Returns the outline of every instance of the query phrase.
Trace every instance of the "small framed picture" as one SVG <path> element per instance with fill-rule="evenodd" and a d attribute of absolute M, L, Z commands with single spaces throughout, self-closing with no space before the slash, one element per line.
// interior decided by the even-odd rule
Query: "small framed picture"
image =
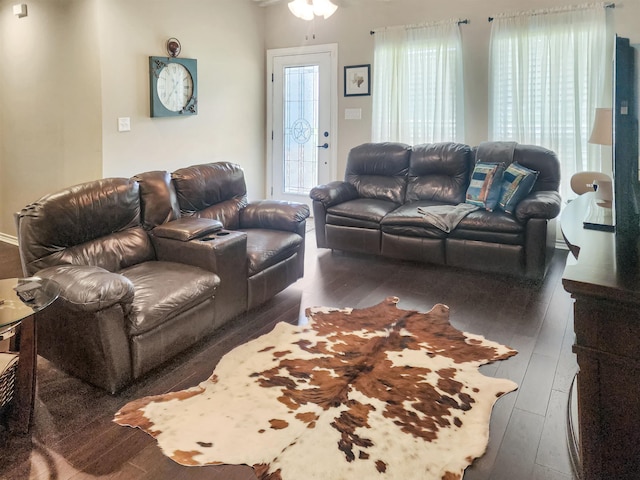
<path fill-rule="evenodd" d="M 366 96 L 370 95 L 370 64 L 365 65 L 344 66 L 344 96 Z"/>

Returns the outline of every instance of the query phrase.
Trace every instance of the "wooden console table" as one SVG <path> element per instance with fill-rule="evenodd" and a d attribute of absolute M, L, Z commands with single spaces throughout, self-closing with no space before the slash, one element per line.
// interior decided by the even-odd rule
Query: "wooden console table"
<path fill-rule="evenodd" d="M 576 354 L 579 367 L 577 379 L 578 429 L 578 450 L 583 480 L 640 479 L 640 275 L 638 271 L 639 239 L 624 241 L 613 233 L 582 228 L 588 211 L 594 207 L 595 198 L 593 193 L 587 193 L 567 205 L 561 217 L 562 234 L 574 257 L 569 255 L 563 277 L 563 286 L 574 298 L 574 326 L 576 338 L 573 350 Z"/>

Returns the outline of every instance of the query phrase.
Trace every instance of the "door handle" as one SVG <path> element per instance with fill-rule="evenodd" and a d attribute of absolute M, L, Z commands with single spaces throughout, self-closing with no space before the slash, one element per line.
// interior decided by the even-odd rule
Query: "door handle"
<path fill-rule="evenodd" d="M 325 143 L 322 145 L 317 146 L 317 148 L 322 148 L 327 149 L 329 148 L 329 144 L 327 143 Z"/>

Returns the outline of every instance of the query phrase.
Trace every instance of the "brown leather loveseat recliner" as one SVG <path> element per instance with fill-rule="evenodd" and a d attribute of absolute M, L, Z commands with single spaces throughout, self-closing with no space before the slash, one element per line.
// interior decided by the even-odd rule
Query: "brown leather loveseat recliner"
<path fill-rule="evenodd" d="M 58 301 L 38 315 L 38 353 L 62 369 L 92 384 L 114 393 L 211 333 L 223 323 L 264 302 L 302 276 L 303 270 L 305 223 L 310 211 L 305 205 L 274 201 L 248 202 L 243 172 L 236 164 L 218 163 L 190 167 L 173 172 L 147 172 L 132 178 L 109 178 L 81 184 L 47 196 L 24 208 L 18 215 L 19 248 L 25 276 L 51 278 L 59 284 L 62 292 Z"/>
<path fill-rule="evenodd" d="M 157 251 L 165 257 L 180 262 L 203 267 L 218 274 L 222 280 L 219 290 L 221 300 L 217 304 L 217 322 L 222 323 L 265 302 L 304 275 L 304 238 L 309 209 L 306 205 L 270 200 L 248 202 L 243 170 L 237 165 L 225 161 L 181 168 L 170 175 L 166 172 L 148 172 L 133 177 L 140 183 L 145 222 Z M 184 243 L 193 236 L 192 227 L 204 224 L 219 222 L 225 230 L 202 236 L 199 240 Z"/>

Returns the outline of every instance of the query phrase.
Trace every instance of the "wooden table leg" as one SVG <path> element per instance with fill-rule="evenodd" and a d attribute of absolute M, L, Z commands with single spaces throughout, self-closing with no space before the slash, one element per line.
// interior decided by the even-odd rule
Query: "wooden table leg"
<path fill-rule="evenodd" d="M 12 432 L 25 434 L 29 432 L 34 409 L 36 388 L 37 347 L 36 344 L 35 315 L 30 315 L 22 321 L 20 327 L 19 358 L 15 382 L 15 389 L 11 414 L 9 420 L 9 427 Z"/>

